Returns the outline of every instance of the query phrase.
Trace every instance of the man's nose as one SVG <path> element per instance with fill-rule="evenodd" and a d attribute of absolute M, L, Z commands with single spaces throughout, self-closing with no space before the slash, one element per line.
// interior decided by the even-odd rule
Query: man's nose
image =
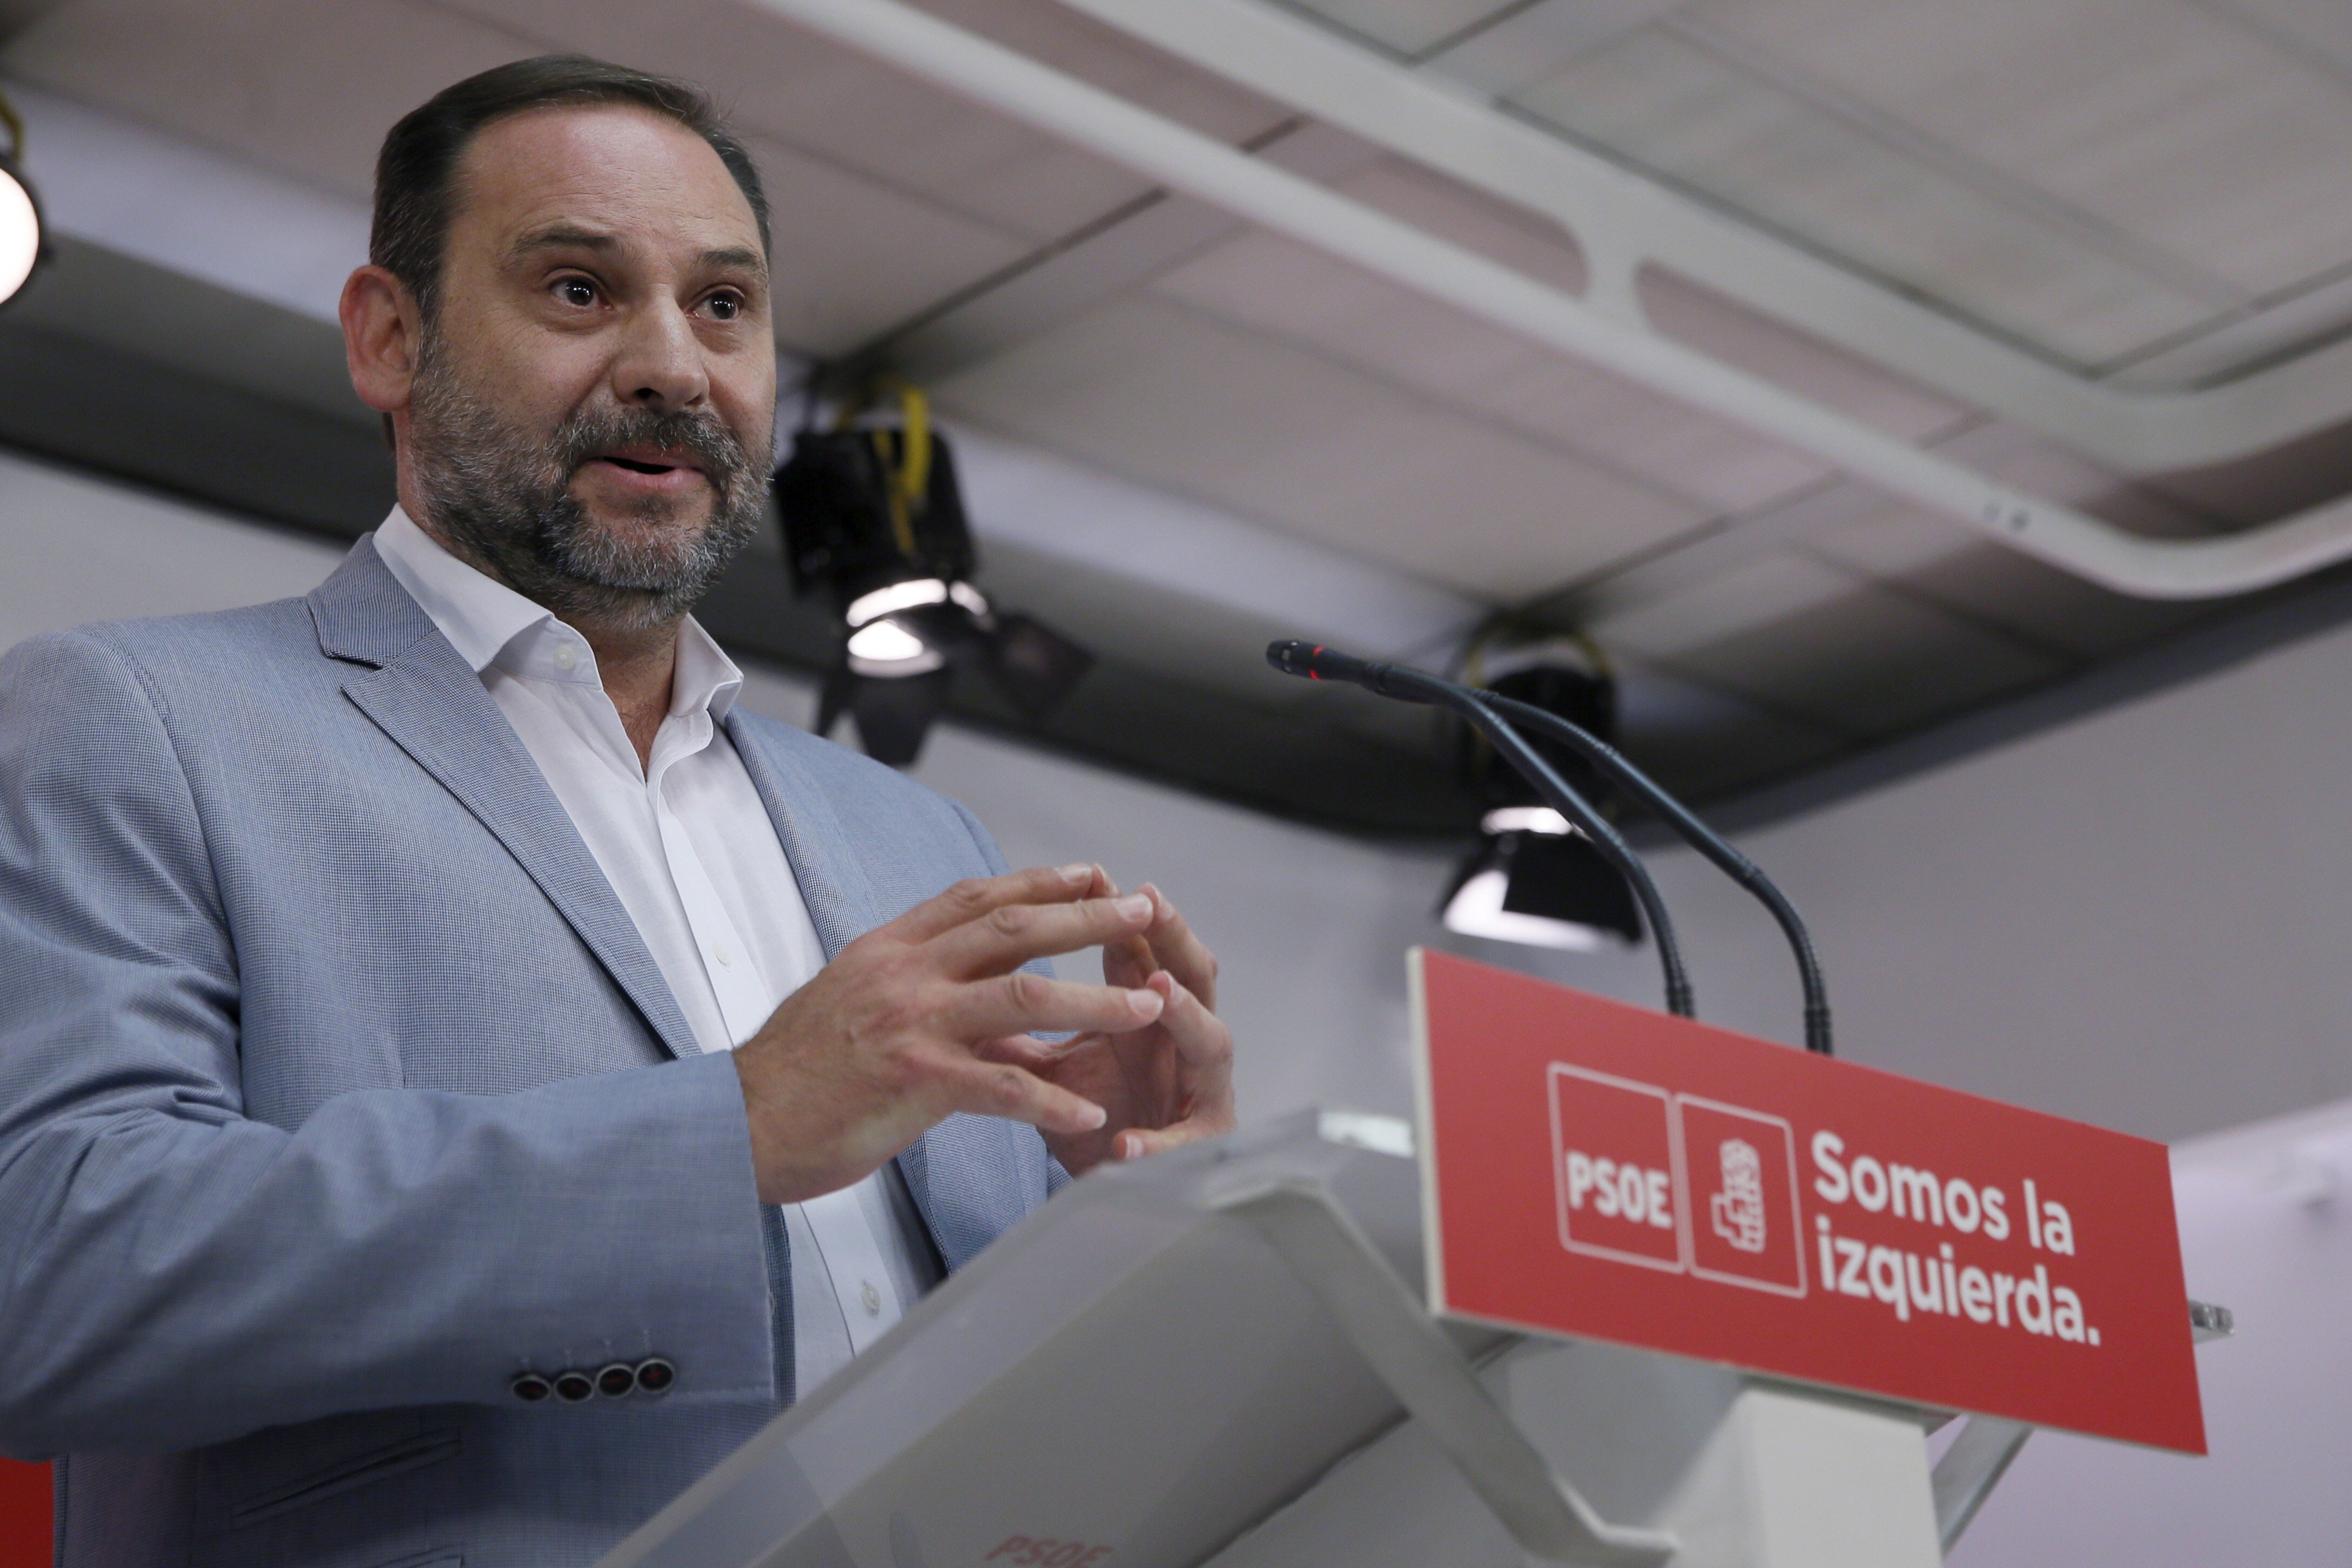
<path fill-rule="evenodd" d="M 672 300 L 654 300 L 632 314 L 613 368 L 613 392 L 623 404 L 672 410 L 698 406 L 708 396 L 709 382 L 701 348 L 688 315 Z"/>

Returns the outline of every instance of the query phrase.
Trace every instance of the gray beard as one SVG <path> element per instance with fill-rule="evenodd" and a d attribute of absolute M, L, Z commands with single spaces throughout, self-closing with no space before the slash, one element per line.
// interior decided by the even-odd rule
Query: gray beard
<path fill-rule="evenodd" d="M 713 414 L 583 403 L 548 437 L 520 431 L 446 362 L 436 333 L 427 329 L 412 392 L 413 472 L 430 521 L 445 530 L 459 551 L 518 591 L 570 622 L 590 622 L 628 632 L 656 629 L 682 618 L 756 532 L 764 516 L 766 472 L 751 461 L 734 433 Z M 691 500 L 655 497 L 636 504 L 636 517 L 666 527 L 637 541 L 598 528 L 567 486 L 581 466 L 599 453 L 642 444 L 682 449 L 698 458 L 715 497 L 709 523 L 696 532 L 672 519 Z"/>

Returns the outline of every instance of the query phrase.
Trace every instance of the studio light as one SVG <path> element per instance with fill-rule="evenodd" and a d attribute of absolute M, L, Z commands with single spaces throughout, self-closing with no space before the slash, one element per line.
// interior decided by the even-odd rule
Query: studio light
<path fill-rule="evenodd" d="M 824 685 L 817 727 L 824 734 L 847 712 L 868 755 L 895 767 L 912 765 L 961 666 L 977 667 L 1020 716 L 1033 723 L 1045 718 L 1092 665 L 1091 655 L 1028 616 L 997 612 L 971 581 L 978 562 L 948 442 L 930 426 L 927 403 L 918 390 L 900 385 L 884 408 L 855 408 L 831 430 L 809 424 L 795 433 L 792 454 L 774 477 L 794 592 L 830 594 L 840 617 L 842 642 Z"/>
<path fill-rule="evenodd" d="M 21 290 L 43 256 L 43 227 L 38 200 L 21 165 L 25 126 L 12 106 L 0 97 L 0 126 L 9 137 L 6 152 L 0 153 L 0 304 L 5 304 Z"/>
<path fill-rule="evenodd" d="M 1536 803 L 1526 784 L 1475 737 L 1465 735 L 1462 761 L 1472 785 L 1494 803 L 1482 818 L 1479 843 L 1457 871 L 1440 909 L 1445 928 L 1461 934 L 1567 951 L 1589 952 L 1641 943 L 1643 929 L 1631 888 L 1596 847 L 1552 808 Z M 1502 653 L 1474 646 L 1468 674 L 1471 684 L 1548 709 L 1608 739 L 1614 739 L 1615 685 L 1597 651 L 1580 641 L 1547 638 Z M 1605 799 L 1606 791 L 1583 760 L 1544 744 L 1545 756 L 1587 799 Z"/>

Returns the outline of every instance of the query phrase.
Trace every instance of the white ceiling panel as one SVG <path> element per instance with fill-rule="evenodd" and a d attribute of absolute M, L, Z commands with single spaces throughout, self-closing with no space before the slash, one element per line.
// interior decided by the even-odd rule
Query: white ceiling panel
<path fill-rule="evenodd" d="M 1652 325 L 1665 335 L 1898 437 L 1919 444 L 1957 426 L 1971 416 L 1967 406 L 1660 268 L 1645 267 L 1639 280 L 1641 306 Z"/>
<path fill-rule="evenodd" d="M 1700 522 L 1690 509 L 1534 442 L 1496 431 L 1332 361 L 1172 305 L 1130 298 L 1099 308 L 946 382 L 939 390 L 942 402 L 988 423 L 1140 480 L 1203 497 L 1474 594 L 1511 601 Z"/>
<path fill-rule="evenodd" d="M 1402 56 L 1416 57 L 1490 19 L 1522 8 L 1526 0 L 1297 0 L 1298 6 Z"/>
<path fill-rule="evenodd" d="M 344 281 L 366 257 L 371 214 L 363 199 L 341 195 L 67 97 L 10 80 L 8 97 L 29 123 L 25 165 L 43 193 L 47 218 L 60 235 L 95 242 L 119 253 L 320 320 L 334 320 Z M 329 368 L 348 398 L 348 377 L 338 363 Z M 204 323 L 182 324 L 192 340 L 202 339 Z M 305 366 L 288 372 L 299 381 L 313 373 Z"/>
<path fill-rule="evenodd" d="M 1573 236 L 1542 215 L 1517 208 L 1400 159 L 1387 158 L 1335 182 L 1335 187 L 1399 220 L 1431 231 L 1498 263 L 1570 293 L 1580 294 L 1586 287 L 1587 268 Z"/>
<path fill-rule="evenodd" d="M 2346 267 L 2305 287 L 2273 296 L 2236 315 L 2220 319 L 2210 328 L 2132 360 L 2108 378 L 2117 387 L 2164 392 L 2218 383 L 2284 360 L 2339 335 L 2352 317 L 2352 267 Z"/>
<path fill-rule="evenodd" d="M 1517 429 L 1705 512 L 1751 507 L 1822 476 L 1822 465 L 1370 275 L 1272 235 L 1254 232 L 1168 274 L 1156 290 L 1239 325 L 1281 336 L 1400 385 L 1447 400 L 1470 414 Z"/>
<path fill-rule="evenodd" d="M 2130 530 L 2156 538 L 2194 538 L 2222 531 L 2217 520 L 2144 485 L 2126 480 L 2084 457 L 2014 425 L 1986 420 L 1937 445 L 1939 453 L 2021 488 L 2083 508 Z"/>
<path fill-rule="evenodd" d="M 1856 582 L 1843 595 L 1775 622 L 1685 650 L 1671 665 L 1778 711 L 1857 735 L 1922 724 L 1990 696 L 2062 674 L 2065 663 L 1980 624 L 1949 614 L 1912 595 Z"/>
<path fill-rule="evenodd" d="M 459 0 L 544 47 L 572 48 L 691 78 L 709 87 L 744 126 L 940 204 L 970 219 L 1041 242 L 1059 236 L 1150 188 L 1134 174 L 733 0 L 666 0 L 660 27 L 649 27 L 637 5 L 582 5 L 575 0 Z M 1042 0 L 940 0 L 929 7 L 960 25 L 987 33 L 1222 139 L 1238 141 L 1279 120 L 1282 111 L 1204 73 L 1183 68 L 1130 40 Z"/>
<path fill-rule="evenodd" d="M 277 0 L 202 8 L 179 0 L 74 0 L 18 39 L 5 55 L 8 68 L 85 99 L 100 101 L 362 202 L 367 198 L 377 144 L 394 119 L 449 82 L 539 47 L 530 37 L 398 0 L 362 0 L 325 12 Z M 845 350 L 1024 253 L 1026 242 L 875 180 L 756 134 L 747 138 L 769 185 L 777 216 L 779 337 L 793 349 L 822 353 Z M 154 48 L 124 54 L 121 36 L 149 37 Z"/>
<path fill-rule="evenodd" d="M 2256 26 L 2292 47 L 2308 51 L 2313 58 L 2352 71 L 2352 10 L 2338 0 L 2209 0 L 2209 7 L 2245 25 Z"/>
<path fill-rule="evenodd" d="M 1318 548 L 1290 532 L 1278 530 L 1013 443 L 960 421 L 950 431 L 969 516 L 986 556 L 1007 544 L 1110 573 L 1139 577 L 1244 615 L 1275 618 L 1298 635 L 1341 641 L 1374 657 L 1406 658 L 1449 651 L 1484 616 L 1484 603 L 1370 563 L 1356 555 Z"/>
<path fill-rule="evenodd" d="M 1168 55 L 1127 34 L 1050 0 L 911 0 L 921 8 L 1203 133 L 1231 142 L 1239 143 L 1291 116 L 1287 109 Z"/>
<path fill-rule="evenodd" d="M 1769 442 L 1286 240 L 1257 231 L 1169 273 L 1159 290 L 1248 327 L 1278 333 L 1413 390 L 1446 398 L 1483 418 L 1497 421 L 1706 509 L 1738 510 L 1759 506 L 1823 476 L 1821 465 Z M 1472 192 L 1415 166 L 1390 160 L 1334 182 L 1345 193 L 1570 293 L 1581 293 L 1587 281 L 1583 259 L 1571 240 L 1548 220 Z"/>
<path fill-rule="evenodd" d="M 466 0 L 512 22 L 544 47 L 573 48 L 665 72 L 691 75 L 712 89 L 743 126 L 933 203 L 967 219 L 1040 241 L 1060 234 L 1145 189 L 1134 176 L 730 0 L 688 0 L 670 7 L 672 25 L 648 29 L 635 7 L 576 5 L 565 0 Z"/>
<path fill-rule="evenodd" d="M 1634 34 L 1513 97 L 1516 104 L 1581 140 L 1760 219 L 1773 227 L 1949 303 L 1970 316 L 2080 362 L 2097 364 L 2195 325 L 2235 301 L 2202 297 L 2182 280 L 2156 277 L 2146 257 L 2058 212 L 2031 210 L 1911 147 L 1896 146 L 1660 26 Z"/>
<path fill-rule="evenodd" d="M 400 116 L 455 79 L 535 51 L 511 35 L 436 7 L 397 0 L 345 0 L 330 7 L 284 0 L 71 0 L 16 37 L 0 55 L 0 68 L 42 85 L 363 203 L 370 198 L 375 153 L 384 133 Z"/>
<path fill-rule="evenodd" d="M 1680 590 L 1614 609 L 1588 622 L 1588 628 L 1605 647 L 1661 663 L 1724 635 L 1762 627 L 1835 603 L 1855 586 L 1853 576 L 1784 550 Z"/>
<path fill-rule="evenodd" d="M 1923 599 L 2009 632 L 2026 643 L 2084 660 L 2096 658 L 2211 613 L 2209 605 L 2133 599 L 2109 593 L 2045 565 L 1954 528 L 1942 519 L 1892 501 L 1866 520 L 1808 541 L 1807 549 L 1869 578 L 1890 581 Z"/>
<path fill-rule="evenodd" d="M 761 138 L 748 139 L 769 193 L 773 217 L 773 296 L 778 340 L 793 350 L 820 356 L 841 353 L 881 333 L 939 298 L 1002 267 L 1026 251 L 1024 243 L 853 172 Z"/>
<path fill-rule="evenodd" d="M 2280 290 L 2352 259 L 2352 92 L 2339 66 L 2232 19 L 2228 9 L 2175 0 L 1703 0 L 1692 12 L 1955 150 L 2257 295 Z"/>

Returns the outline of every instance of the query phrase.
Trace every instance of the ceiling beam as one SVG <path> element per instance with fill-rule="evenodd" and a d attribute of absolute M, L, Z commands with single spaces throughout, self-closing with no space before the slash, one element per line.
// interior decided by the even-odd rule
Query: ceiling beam
<path fill-rule="evenodd" d="M 1234 81 L 1561 224 L 1585 250 L 1597 284 L 1590 301 L 1637 324 L 1642 317 L 1632 282 L 1645 263 L 1662 266 L 1822 339 L 2044 434 L 2107 464 L 2136 474 L 2201 466 L 2266 449 L 2352 417 L 2352 339 L 2332 343 L 2215 387 L 2174 392 L 2130 392 L 2097 382 L 1826 257 L 1793 245 L 1500 109 L 1437 62 L 1419 69 L 1391 61 L 1262 0 L 1060 0 L 1064 4 Z"/>
<path fill-rule="evenodd" d="M 2339 498 L 2242 534 L 2192 540 L 2144 538 L 2050 498 L 2026 493 L 1654 332 L 1639 318 L 1607 305 L 1606 266 L 1588 253 L 1601 304 L 1571 295 L 895 0 L 752 0 L 755 5 L 1135 169 L 1272 231 L 1478 318 L 1818 457 L 2018 550 L 2117 592 L 2151 599 L 2211 599 L 2268 587 L 2352 557 L 2352 497 Z M 1160 0 L 1082 0 L 1088 7 L 1158 6 Z M 1182 0 L 1187 5 L 1255 8 L 1247 0 Z"/>

